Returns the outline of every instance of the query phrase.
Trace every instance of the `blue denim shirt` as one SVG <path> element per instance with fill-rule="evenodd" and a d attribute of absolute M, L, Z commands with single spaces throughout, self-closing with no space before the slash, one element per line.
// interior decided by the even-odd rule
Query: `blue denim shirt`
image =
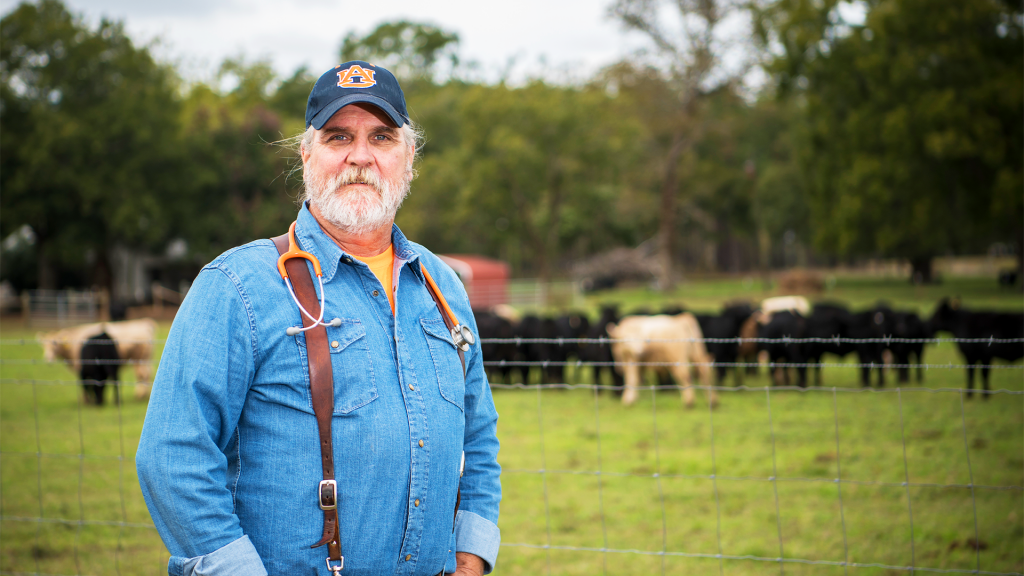
<path fill-rule="evenodd" d="M 323 512 L 318 508 L 317 488 L 322 476 L 317 428 L 311 402 L 305 337 L 286 335 L 286 327 L 301 326 L 300 314 L 276 268 L 277 252 L 271 240 L 261 240 L 225 252 L 200 272 L 175 318 L 158 369 L 136 459 L 143 494 L 157 529 L 170 552 L 169 575 L 328 575 L 326 546 L 310 550 L 323 533 Z M 296 234 L 301 246 L 319 259 L 323 272 L 326 322 L 338 316 L 342 325 L 327 328 L 334 379 L 333 445 L 344 575 L 433 575 L 456 570 L 455 552 L 469 552 L 484 558 L 489 573 L 495 562 L 500 541 L 497 525 L 500 494 L 496 413 L 477 344 L 466 353 L 465 379 L 455 345 L 425 284 L 421 264 L 429 271 L 460 321 L 477 331 L 463 284 L 440 259 L 393 228 L 395 315 L 377 278 L 364 263 L 345 254 L 323 231 L 305 206 L 297 218 Z M 458 518 L 452 527 L 462 451 L 466 456 Z"/>

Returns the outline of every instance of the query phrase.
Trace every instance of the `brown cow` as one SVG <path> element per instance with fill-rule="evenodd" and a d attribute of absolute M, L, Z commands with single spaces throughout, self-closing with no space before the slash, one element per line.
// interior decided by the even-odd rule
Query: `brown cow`
<path fill-rule="evenodd" d="M 71 370 L 77 374 L 80 370 L 80 351 L 86 340 L 105 331 L 115 342 L 120 359 L 134 365 L 137 382 L 134 395 L 137 400 L 144 400 L 150 395 L 152 370 L 151 361 L 157 323 L 151 319 L 145 318 L 129 321 L 86 324 L 47 333 L 37 333 L 37 341 L 43 346 L 44 358 L 48 363 L 59 359 L 69 361 Z"/>
<path fill-rule="evenodd" d="M 616 363 L 616 370 L 625 375 L 625 387 L 622 398 L 623 404 L 632 404 L 637 398 L 641 375 L 640 362 L 660 362 L 673 364 L 668 368 L 681 389 L 683 401 L 687 407 L 693 407 L 694 393 L 690 381 L 691 363 L 699 363 L 697 367 L 702 385 L 709 386 L 711 382 L 710 357 L 702 340 L 703 336 L 696 318 L 690 312 L 677 315 L 637 316 L 624 317 L 617 325 L 613 323 L 606 325 L 610 337 L 618 341 L 612 344 L 612 354 Z M 713 407 L 717 402 L 715 391 L 709 387 L 709 401 Z"/>

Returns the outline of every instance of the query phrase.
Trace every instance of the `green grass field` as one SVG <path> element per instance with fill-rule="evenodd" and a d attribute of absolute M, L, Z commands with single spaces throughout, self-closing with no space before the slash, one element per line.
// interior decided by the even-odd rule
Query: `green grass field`
<path fill-rule="evenodd" d="M 924 384 L 896 393 L 892 374 L 886 392 L 860 390 L 854 368 L 826 368 L 823 389 L 803 391 L 769 389 L 766 375 L 746 378 L 747 390 L 720 390 L 720 406 L 710 411 L 702 392 L 694 409 L 684 409 L 677 391 L 645 391 L 635 406 L 623 407 L 616 396 L 587 387 L 572 389 L 496 388 L 504 495 L 500 522 L 503 544 L 495 574 L 858 574 L 905 574 L 904 570 L 802 563 L 793 560 L 1007 573 L 1024 571 L 1024 395 L 999 393 L 987 400 L 962 400 L 963 370 L 928 369 Z M 80 406 L 72 373 L 63 366 L 36 363 L 43 356 L 32 332 L 5 322 L 0 335 L 0 574 L 164 574 L 167 554 L 150 522 L 135 476 L 134 456 L 146 406 L 129 399 L 121 408 Z M 1020 293 L 998 291 L 993 282 L 951 279 L 939 287 L 916 288 L 902 282 L 841 279 L 823 298 L 863 306 L 882 298 L 897 307 L 929 313 L 940 296 L 961 294 L 967 307 L 1013 310 L 1024 308 Z M 589 296 L 588 303 L 621 302 L 623 308 L 681 303 L 692 309 L 714 309 L 733 297 L 762 298 L 761 288 L 739 280 L 685 283 L 674 295 L 631 290 Z M 1024 392 L 1024 374 L 1019 365 L 992 372 L 992 388 Z M 925 362 L 938 365 L 961 362 L 952 343 L 928 347 Z M 593 383 L 589 368 L 567 379 Z M 737 557 L 792 560 L 782 563 Z"/>

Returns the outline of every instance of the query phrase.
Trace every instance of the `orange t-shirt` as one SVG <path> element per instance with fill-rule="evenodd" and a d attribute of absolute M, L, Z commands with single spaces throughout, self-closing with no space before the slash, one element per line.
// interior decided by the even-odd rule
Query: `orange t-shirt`
<path fill-rule="evenodd" d="M 393 245 L 389 245 L 388 249 L 384 252 L 378 255 L 369 257 L 364 257 L 352 256 L 355 258 L 367 264 L 371 270 L 381 283 L 388 298 L 393 315 L 395 310 L 395 305 L 393 289 L 393 275 L 394 253 Z"/>

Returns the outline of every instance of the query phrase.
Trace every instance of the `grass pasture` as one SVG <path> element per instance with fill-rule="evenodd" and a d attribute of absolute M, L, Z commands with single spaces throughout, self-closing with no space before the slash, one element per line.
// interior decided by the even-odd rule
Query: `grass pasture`
<path fill-rule="evenodd" d="M 694 409 L 685 409 L 676 390 L 646 390 L 634 406 L 623 407 L 615 395 L 586 386 L 570 388 L 495 387 L 503 470 L 502 547 L 495 574 L 712 574 L 747 575 L 775 574 L 874 575 L 912 573 L 895 567 L 1010 573 L 1024 573 L 1024 395 L 1003 393 L 963 400 L 964 372 L 936 366 L 961 363 L 953 343 L 928 346 L 925 383 L 896 392 L 894 373 L 885 391 L 859 389 L 856 370 L 845 366 L 825 369 L 825 388 L 804 391 L 769 388 L 767 375 L 745 378 L 746 390 L 727 386 L 719 392 L 720 406 L 710 411 L 702 391 Z M 0 574 L 165 574 L 167 553 L 151 524 L 134 473 L 134 454 L 146 407 L 129 399 L 119 408 L 81 406 L 72 373 L 61 365 L 44 365 L 32 332 L 5 323 L 0 332 Z M 960 294 L 968 307 L 1020 310 L 1021 296 L 978 281 L 948 280 L 945 286 L 920 289 L 901 283 L 841 279 L 825 297 L 866 306 L 883 297 L 895 306 L 928 313 L 942 294 Z M 758 300 L 762 293 L 738 280 L 685 284 L 676 295 L 657 296 L 638 290 L 593 296 L 590 305 L 614 299 L 627 311 L 633 306 L 680 302 L 694 309 L 711 309 L 738 295 Z M 992 389 L 1024 393 L 1024 372 L 1019 365 L 992 372 Z M 569 381 L 594 382 L 589 368 L 569 372 Z M 124 370 L 125 395 L 130 398 L 131 370 Z M 808 564 L 803 561 L 866 565 Z"/>

